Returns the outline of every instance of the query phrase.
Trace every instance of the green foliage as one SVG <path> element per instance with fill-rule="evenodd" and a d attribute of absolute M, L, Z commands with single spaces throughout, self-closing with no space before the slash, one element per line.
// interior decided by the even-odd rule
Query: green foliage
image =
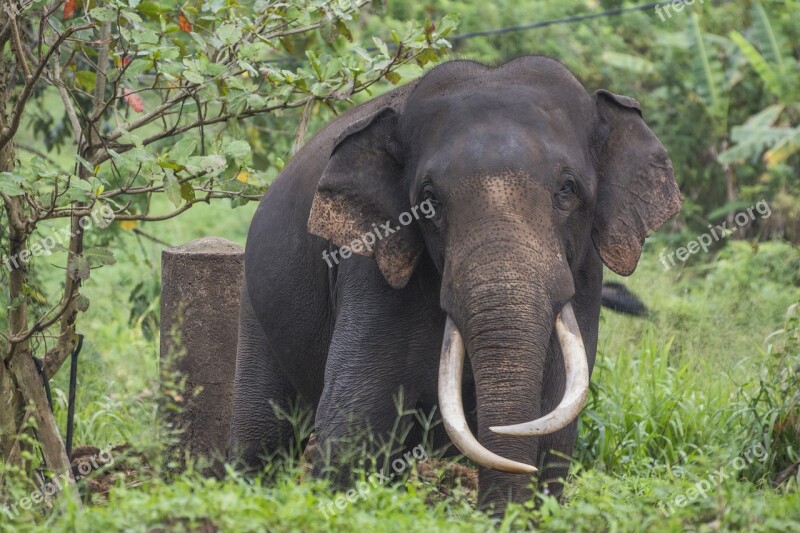
<path fill-rule="evenodd" d="M 560 531 L 794 530 L 800 522 L 798 482 L 798 319 L 800 252 L 789 244 L 754 242 L 766 236 L 800 239 L 798 100 L 797 2 L 697 2 L 662 22 L 650 11 L 484 37 L 454 40 L 451 55 L 496 63 L 524 53 L 540 53 L 560 58 L 590 89 L 603 87 L 641 100 L 645 118 L 668 148 L 687 202 L 676 233 L 651 240 L 635 276 L 625 282 L 646 300 L 652 314 L 641 321 L 604 312 L 590 398 L 581 418 L 576 459 L 562 505 L 548 495 L 513 508 L 499 524 L 474 508 L 474 493 L 445 491 L 416 472 L 394 485 L 380 486 L 327 521 L 318 505 L 345 495 L 291 466 L 274 466 L 256 481 L 231 473 L 222 481 L 203 478 L 193 469 L 164 483 L 161 456 L 169 441 L 156 416 L 165 406 L 159 390 L 175 397 L 181 389 L 158 367 L 159 254 L 162 248 L 213 233 L 242 243 L 256 201 L 304 141 L 337 113 L 420 74 L 448 50 L 458 12 L 462 33 L 581 14 L 598 4 L 584 1 L 474 3 L 444 0 L 429 4 L 375 2 L 372 11 L 350 1 L 157 3 L 113 1 L 82 6 L 68 19 L 59 9 L 42 31 L 44 53 L 54 44 L 55 32 L 92 22 L 65 41 L 62 54 L 50 60 L 48 75 L 61 81 L 68 99 L 48 79 L 36 84 L 15 140 L 20 147 L 14 167 L 0 169 L 0 194 L 24 200 L 23 213 L 37 220 L 27 237 L 29 244 L 63 232 L 80 210 L 114 209 L 116 222 L 83 234 L 81 255 L 67 253 L 71 238 L 30 262 L 22 292 L 11 294 L 6 269 L 0 270 L 2 293 L 11 310 L 30 307 L 29 325 L 57 310 L 67 279 L 81 280 L 78 330 L 87 334 L 79 375 L 76 443 L 104 447 L 126 441 L 149 462 L 131 464 L 138 473 L 119 477 L 107 503 L 96 501 L 81 511 L 68 502 L 45 517 L 37 508 L 12 522 L 0 513 L 0 531 L 188 530 L 214 527 L 234 531 L 434 531 L 542 529 Z M 709 253 L 666 272 L 655 253 L 685 243 L 727 212 L 767 198 L 773 215 L 751 229 L 752 242 L 727 240 Z M 759 443 L 769 454 L 686 505 L 669 505 L 697 484 Z M 31 493 L 32 483 L 27 471 L 3 464 L 3 505 Z M 56 421 L 65 428 L 67 377 L 63 371 L 53 378 Z M 108 73 L 98 75 L 100 32 L 109 24 Z M 22 36 L 36 38 L 43 2 L 33 3 Z M 30 338 L 34 354 L 52 350 L 52 329 Z M 0 249 L 9 252 L 8 212 L 0 209 Z M 35 440 L 23 432 L 25 462 L 39 463 Z M 98 87 L 107 78 L 100 114 L 89 128 Z M 736 198 L 731 201 L 725 190 L 726 167 L 735 176 Z M 83 134 L 78 138 L 65 101 L 75 109 Z M 603 8 L 621 7 L 625 2 L 603 0 Z M 0 330 L 8 331 L 7 314 L 0 312 Z M 157 219 L 181 211 L 172 223 Z"/>
<path fill-rule="evenodd" d="M 795 475 L 800 464 L 800 303 L 792 305 L 787 311 L 784 327 L 772 333 L 767 339 L 766 362 L 758 371 L 758 387 L 751 391 L 746 389 L 741 392 L 742 415 L 750 418 L 751 424 L 749 435 L 750 445 L 762 445 L 769 453 L 768 460 L 752 469 L 750 475 L 754 477 L 765 477 L 775 484 L 780 484 Z"/>
<path fill-rule="evenodd" d="M 0 211 L 2 225 L 12 222 L 16 237 L 0 234 L 0 255 L 3 259 L 33 252 L 24 266 L 32 294 L 41 294 L 52 307 L 51 313 L 28 315 L 26 323 L 52 323 L 64 314 L 64 324 L 75 322 L 74 312 L 87 305 L 78 295 L 79 284 L 88 280 L 92 269 L 112 263 L 114 248 L 91 246 L 118 234 L 116 225 L 101 238 L 96 231 L 75 231 L 78 222 L 102 210 L 106 222 L 93 224 L 104 229 L 114 220 L 129 229 L 142 221 L 161 221 L 178 215 L 197 203 L 228 199 L 234 208 L 260 197 L 288 159 L 289 146 L 303 142 L 310 122 L 323 123 L 338 105 L 352 105 L 350 98 L 388 79 L 395 84 L 450 49 L 444 37 L 455 28 L 455 18 L 445 17 L 433 24 L 408 22 L 387 34 L 389 45 L 379 35 L 365 35 L 356 28 L 364 4 L 349 0 L 306 2 L 199 2 L 178 5 L 114 0 L 82 12 L 46 10 L 41 20 L 32 17 L 29 47 L 45 51 L 37 66 L 12 54 L 7 59 L 26 64 L 12 70 L 17 75 L 26 68 L 53 69 L 52 76 L 27 80 L 36 90 L 21 89 L 19 102 L 2 120 L 24 124 L 17 141 L 43 144 L 44 148 L 0 171 L 4 209 Z M 36 252 L 37 240 L 50 237 L 49 220 L 71 220 L 74 229 L 60 247 L 73 249 L 67 260 L 68 294 L 46 293 L 36 282 L 38 270 L 50 267 Z M 296 117 L 280 115 L 293 109 L 304 110 L 298 130 L 276 127 L 276 118 L 289 122 Z M 172 208 L 151 214 L 155 197 L 164 195 Z M 16 131 L 4 128 L 0 147 L 7 145 Z M 8 299 L 36 303 L 25 294 L 8 294 Z M 29 338 L 30 329 L 10 332 L 13 338 Z M 57 160 L 43 154 L 49 150 L 64 152 Z M 87 48 L 87 42 L 102 42 L 96 49 Z M 5 267 L 0 273 L 2 280 L 11 276 Z M 41 5 L 27 7 L 38 14 Z"/>

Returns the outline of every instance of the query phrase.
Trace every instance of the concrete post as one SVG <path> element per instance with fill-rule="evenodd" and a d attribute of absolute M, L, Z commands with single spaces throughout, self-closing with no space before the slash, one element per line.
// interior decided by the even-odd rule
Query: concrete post
<path fill-rule="evenodd" d="M 232 407 L 232 396 L 236 361 L 240 294 L 244 265 L 244 252 L 242 247 L 222 238 L 206 237 L 178 247 L 165 249 L 162 254 L 161 345 L 161 368 L 173 368 L 186 378 L 186 386 L 180 404 L 183 408 L 178 412 L 170 410 L 165 414 L 167 422 L 171 427 L 182 431 L 177 444 L 168 451 L 168 457 L 182 466 L 185 452 L 198 461 L 202 458 L 212 463 L 206 473 L 220 475 L 224 472 L 222 465 L 227 449 Z M 202 390 L 197 396 L 192 395 L 199 386 Z"/>

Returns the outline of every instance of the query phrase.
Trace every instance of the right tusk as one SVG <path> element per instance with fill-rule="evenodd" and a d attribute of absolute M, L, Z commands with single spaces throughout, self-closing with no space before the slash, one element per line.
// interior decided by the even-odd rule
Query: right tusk
<path fill-rule="evenodd" d="M 452 320 L 448 315 L 444 333 L 439 373 L 438 394 L 440 408 L 447 433 L 457 448 L 467 457 L 476 463 L 484 467 L 506 472 L 524 474 L 533 474 L 538 470 L 533 466 L 504 458 L 483 447 L 474 436 L 468 426 L 463 408 L 462 393 L 462 376 L 465 353 L 464 344 L 460 332 Z"/>
<path fill-rule="evenodd" d="M 564 360 L 566 379 L 564 395 L 559 405 L 552 411 L 539 419 L 515 425 L 490 427 L 490 431 L 500 434 L 519 436 L 540 436 L 553 433 L 569 425 L 580 413 L 589 391 L 589 375 L 588 362 L 583 341 L 577 321 L 569 301 L 563 307 L 561 312 L 556 319 L 555 327 Z"/>

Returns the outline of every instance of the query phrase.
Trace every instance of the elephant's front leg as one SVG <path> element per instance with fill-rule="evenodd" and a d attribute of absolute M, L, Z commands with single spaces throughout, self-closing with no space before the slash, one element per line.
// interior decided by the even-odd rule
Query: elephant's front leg
<path fill-rule="evenodd" d="M 394 290 L 388 286 L 372 261 L 354 257 L 341 267 L 336 288 L 336 321 L 325 370 L 325 386 L 315 415 L 318 444 L 314 467 L 314 475 L 324 475 L 342 484 L 348 484 L 351 467 L 363 464 L 384 469 L 406 449 L 413 420 L 411 413 L 419 398 L 422 388 L 436 379 L 437 351 L 436 320 L 425 306 L 419 295 L 420 284 L 412 281 L 406 289 Z"/>
<path fill-rule="evenodd" d="M 568 476 L 577 438 L 578 418 L 559 431 L 541 438 L 538 459 L 535 464 L 540 470 L 538 481 L 540 490 L 557 498 L 561 497 L 564 486 L 563 482 Z M 597 324 L 599 319 L 601 275 L 600 266 L 594 269 L 588 269 L 592 288 L 575 300 L 575 311 L 585 346 L 590 376 L 595 363 L 597 342 Z M 564 395 L 565 379 L 564 361 L 557 342 L 552 338 L 544 376 L 543 410 L 549 413 L 558 403 Z"/>

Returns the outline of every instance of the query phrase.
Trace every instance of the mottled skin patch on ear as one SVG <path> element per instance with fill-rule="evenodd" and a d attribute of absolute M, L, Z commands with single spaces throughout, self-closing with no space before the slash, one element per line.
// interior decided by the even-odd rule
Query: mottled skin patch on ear
<path fill-rule="evenodd" d="M 389 284 L 396 289 L 405 287 L 413 272 L 422 251 L 422 246 L 412 244 L 416 240 L 410 237 L 404 238 L 404 233 L 410 232 L 409 228 L 400 226 L 396 221 L 387 221 L 394 232 L 388 235 L 378 226 L 367 225 L 359 222 L 367 220 L 380 220 L 380 213 L 373 212 L 361 202 L 347 201 L 343 196 L 324 191 L 318 191 L 313 200 L 308 223 L 309 232 L 330 240 L 339 246 L 350 246 L 355 241 L 364 242 L 365 234 L 372 233 L 376 238 L 371 250 L 363 246 L 359 250 L 353 249 L 354 253 L 368 257 L 374 257 L 381 271 Z"/>

